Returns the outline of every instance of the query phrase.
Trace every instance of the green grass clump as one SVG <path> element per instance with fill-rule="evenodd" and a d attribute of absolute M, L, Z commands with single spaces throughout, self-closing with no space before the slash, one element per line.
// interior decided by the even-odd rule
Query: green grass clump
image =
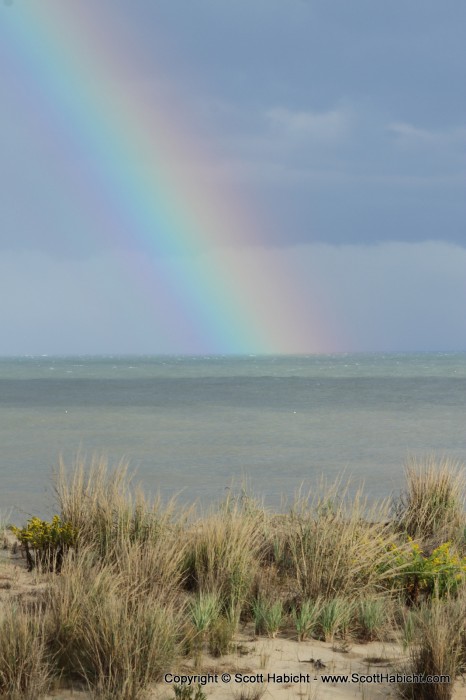
<path fill-rule="evenodd" d="M 333 642 L 337 636 L 344 639 L 348 636 L 354 615 L 355 605 L 354 601 L 350 599 L 342 597 L 335 597 L 324 602 L 321 609 L 318 624 L 323 640 L 327 642 Z"/>
<path fill-rule="evenodd" d="M 221 610 L 221 602 L 219 596 L 214 593 L 203 593 L 201 592 L 190 602 L 189 609 L 190 618 L 196 631 L 199 635 L 204 635 L 210 627 L 211 628 L 218 618 Z"/>
<path fill-rule="evenodd" d="M 175 700 L 207 700 L 207 696 L 200 684 L 195 687 L 181 684 L 174 684 L 173 688 L 174 692 Z"/>
<path fill-rule="evenodd" d="M 221 600 L 218 594 L 214 593 L 206 593 L 200 592 L 190 602 L 188 608 L 189 612 L 189 616 L 194 633 L 192 640 L 192 646 L 195 653 L 195 659 L 198 666 L 200 665 L 202 658 L 202 654 L 204 643 L 206 639 L 208 631 L 212 632 L 219 618 L 221 610 Z"/>
<path fill-rule="evenodd" d="M 314 600 L 307 599 L 303 601 L 298 605 L 294 605 L 292 608 L 291 614 L 299 641 L 303 641 L 311 637 L 316 630 L 323 605 L 323 601 L 320 597 Z"/>
<path fill-rule="evenodd" d="M 358 634 L 359 638 L 365 641 L 373 641 L 382 637 L 385 629 L 388 622 L 391 609 L 391 601 L 381 597 L 369 597 L 369 598 L 358 601 L 356 609 Z"/>
<path fill-rule="evenodd" d="M 258 635 L 264 634 L 271 638 L 275 638 L 284 620 L 283 605 L 281 601 L 269 601 L 259 597 L 253 601 L 253 612 L 255 627 L 255 634 Z"/>

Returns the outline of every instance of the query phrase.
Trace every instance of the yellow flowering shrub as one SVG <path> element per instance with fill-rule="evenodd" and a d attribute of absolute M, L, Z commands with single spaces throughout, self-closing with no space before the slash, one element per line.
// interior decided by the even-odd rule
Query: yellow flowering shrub
<path fill-rule="evenodd" d="M 451 542 L 446 542 L 437 547 L 428 557 L 424 554 L 419 545 L 408 537 L 408 548 L 392 544 L 389 548 L 392 558 L 390 563 L 396 573 L 392 580 L 393 584 L 399 586 L 405 590 L 408 600 L 415 603 L 421 594 L 429 596 L 435 593 L 441 597 L 448 592 L 455 593 L 460 585 L 466 580 L 466 557 L 460 557 Z"/>
<path fill-rule="evenodd" d="M 466 557 L 460 558 L 456 551 L 450 542 L 446 542 L 435 549 L 429 557 L 425 559 L 425 566 L 424 577 L 430 593 L 432 593 L 436 587 L 440 596 L 449 591 L 456 591 L 459 585 L 464 582 L 466 575 Z"/>
<path fill-rule="evenodd" d="M 26 526 L 21 528 L 11 525 L 11 531 L 15 534 L 25 551 L 30 571 L 39 563 L 51 569 L 59 570 L 62 560 L 65 551 L 76 544 L 77 532 L 69 522 L 62 522 L 60 516 L 54 515 L 51 522 L 43 520 L 38 517 L 33 517 L 28 521 Z"/>

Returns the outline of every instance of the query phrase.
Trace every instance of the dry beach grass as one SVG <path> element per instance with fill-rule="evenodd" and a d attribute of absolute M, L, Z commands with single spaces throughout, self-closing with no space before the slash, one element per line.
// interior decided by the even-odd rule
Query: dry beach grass
<path fill-rule="evenodd" d="M 464 484 L 460 465 L 444 460 L 438 463 L 432 459 L 408 464 L 405 490 L 395 501 L 368 506 L 361 489 L 354 494 L 341 482 L 322 486 L 308 497 L 298 497 L 288 513 L 275 514 L 247 495 L 231 496 L 208 512 L 149 501 L 133 487 L 125 464 L 110 470 L 104 460 L 95 458 L 89 465 L 79 461 L 70 472 L 62 465 L 56 477 L 57 508 L 60 518 L 55 541 L 41 555 L 26 529 L 16 533 L 30 548 L 34 568 L 28 572 L 17 540 L 7 530 L 0 566 L 0 697 L 29 700 L 50 697 L 120 698 L 126 700 L 154 697 L 192 699 L 261 696 L 315 698 L 362 698 L 391 697 L 446 699 L 465 697 L 460 678 L 466 659 L 466 617 Z M 241 673 L 258 677 L 263 673 L 312 674 L 310 682 L 258 682 L 256 688 L 247 683 L 213 683 L 191 690 L 164 683 L 167 673 Z M 322 683 L 322 673 L 374 673 L 389 672 L 448 674 L 456 683 L 410 684 Z M 74 535 L 56 558 L 62 524 Z"/>

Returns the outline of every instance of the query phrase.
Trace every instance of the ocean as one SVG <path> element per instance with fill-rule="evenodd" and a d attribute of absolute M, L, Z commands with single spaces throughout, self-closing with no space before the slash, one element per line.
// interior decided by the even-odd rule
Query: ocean
<path fill-rule="evenodd" d="M 229 490 L 245 487 L 274 508 L 285 508 L 299 488 L 312 489 L 322 476 L 330 482 L 342 474 L 355 485 L 363 482 L 370 498 L 382 498 L 398 493 L 403 483 L 404 464 L 409 457 L 451 457 L 466 462 L 466 353 L 368 354 L 296 356 L 36 357 L 0 358 L 0 515 L 12 521 L 24 521 L 31 513 L 47 517 L 56 511 L 53 487 L 53 472 L 61 455 L 70 467 L 77 456 L 104 455 L 112 465 L 125 458 L 147 494 L 169 498 L 176 494 L 181 502 L 221 500 Z"/>

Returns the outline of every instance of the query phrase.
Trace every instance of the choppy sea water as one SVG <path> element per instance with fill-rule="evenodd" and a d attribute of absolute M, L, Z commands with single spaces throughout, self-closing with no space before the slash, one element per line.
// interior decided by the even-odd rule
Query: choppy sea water
<path fill-rule="evenodd" d="M 419 354 L 360 354 L 284 357 L 28 357 L 0 359 L 0 512 L 17 521 L 32 513 L 48 515 L 55 510 L 51 475 L 60 455 L 71 465 L 77 454 L 105 454 L 112 463 L 126 457 L 146 492 L 169 497 L 178 493 L 181 501 L 221 499 L 233 482 L 238 488 L 246 478 L 251 490 L 273 507 L 280 507 L 283 497 L 290 499 L 300 486 L 313 487 L 322 475 L 331 481 L 342 473 L 356 482 L 364 481 L 367 493 L 374 498 L 385 497 L 400 490 L 406 457 L 433 454 L 466 460 L 466 354 L 423 353 Z"/>

